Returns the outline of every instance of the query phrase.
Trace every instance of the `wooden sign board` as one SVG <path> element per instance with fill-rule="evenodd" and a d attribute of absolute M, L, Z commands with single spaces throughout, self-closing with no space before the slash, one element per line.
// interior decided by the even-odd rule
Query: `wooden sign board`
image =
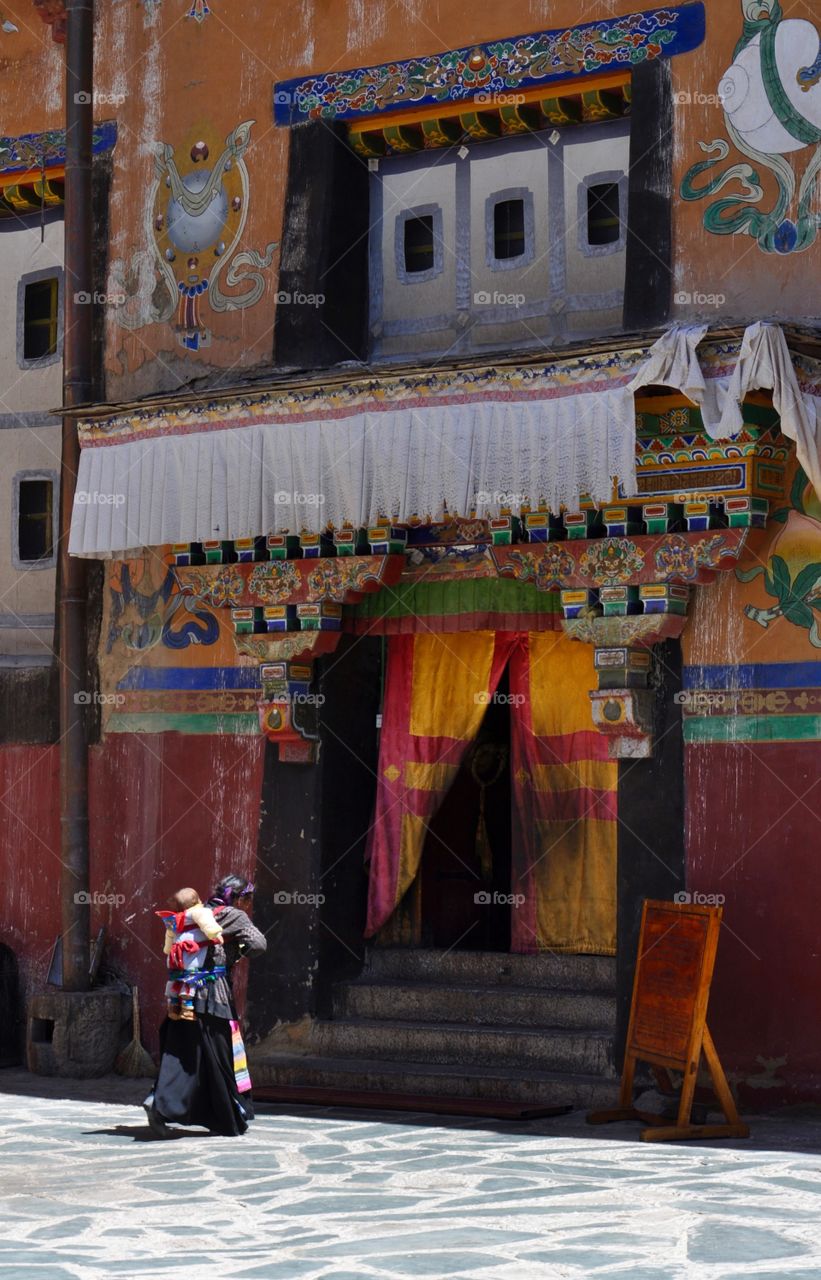
<path fill-rule="evenodd" d="M 645 1141 L 703 1137 L 749 1137 L 749 1129 L 741 1121 L 705 1021 L 722 913 L 722 908 L 646 900 L 644 904 L 619 1105 L 614 1110 L 590 1113 L 586 1119 L 592 1124 L 624 1119 L 640 1119 L 649 1125 L 640 1134 Z M 662 1090 L 673 1093 L 667 1070 L 681 1070 L 683 1079 L 676 1125 L 659 1124 L 663 1117 L 638 1112 L 632 1105 L 635 1068 L 638 1060 L 650 1063 Z M 716 1125 L 692 1125 L 690 1119 L 702 1050 L 727 1123 Z"/>

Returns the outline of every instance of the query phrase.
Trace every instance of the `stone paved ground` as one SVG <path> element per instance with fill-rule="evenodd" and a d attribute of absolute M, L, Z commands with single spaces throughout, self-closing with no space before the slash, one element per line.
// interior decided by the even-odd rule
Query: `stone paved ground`
<path fill-rule="evenodd" d="M 63 1083 L 3 1070 L 0 1074 L 0 1276 L 5 1280 L 187 1280 L 190 1275 L 295 1280 L 443 1279 L 476 1280 L 538 1280 L 595 1276 L 643 1280 L 821 1280 L 821 1118 L 816 1111 L 755 1119 L 752 1141 L 658 1146 L 639 1143 L 630 1125 L 590 1130 L 580 1114 L 522 1125 L 385 1114 L 268 1108 L 241 1140 L 193 1133 L 168 1142 L 152 1140 L 138 1105 L 145 1084 L 120 1080 Z"/>

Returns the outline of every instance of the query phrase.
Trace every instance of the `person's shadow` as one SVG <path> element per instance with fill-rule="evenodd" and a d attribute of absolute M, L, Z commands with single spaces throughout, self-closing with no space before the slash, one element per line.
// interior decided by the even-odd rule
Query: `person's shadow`
<path fill-rule="evenodd" d="M 136 1142 L 165 1142 L 182 1139 L 208 1138 L 214 1135 L 207 1131 L 171 1130 L 167 1137 L 160 1137 L 154 1134 L 148 1125 L 118 1125 L 111 1128 L 105 1128 L 84 1132 L 83 1136 L 96 1136 L 100 1135 L 122 1137 L 129 1137 Z"/>

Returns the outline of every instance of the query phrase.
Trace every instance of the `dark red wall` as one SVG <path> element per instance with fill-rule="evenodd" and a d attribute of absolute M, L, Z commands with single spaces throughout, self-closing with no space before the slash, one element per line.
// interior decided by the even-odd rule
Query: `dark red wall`
<path fill-rule="evenodd" d="M 104 924 L 108 934 L 107 956 L 130 982 L 138 983 L 144 1018 L 144 1042 L 153 1050 L 163 1002 L 162 926 L 153 914 L 174 889 L 191 884 L 205 897 L 218 874 L 234 869 L 253 876 L 255 870 L 264 740 L 249 736 L 117 735 L 91 750 L 91 893 L 123 895 L 124 903 L 92 908 L 92 929 Z M 3 877 L 0 939 L 18 956 L 24 988 L 31 992 L 45 981 L 52 946 L 59 929 L 59 781 L 57 747 L 0 747 L 0 855 Z"/>
<path fill-rule="evenodd" d="M 56 746 L 5 746 L 0 749 L 0 942 L 10 947 L 17 957 L 24 989 L 31 990 L 45 981 L 54 939 L 60 930 L 59 882 L 61 867 L 57 852 L 60 848 L 58 754 Z"/>
<path fill-rule="evenodd" d="M 688 746 L 684 752 L 687 807 L 687 884 L 690 891 L 725 895 L 725 914 L 708 1020 L 727 1070 L 736 1077 L 744 1104 L 765 1107 L 792 1097 L 821 1098 L 821 879 L 817 867 L 821 842 L 821 744 L 728 744 Z M 129 980 L 138 982 L 145 1016 L 145 1042 L 154 1048 L 164 983 L 160 926 L 152 913 L 172 889 L 187 881 L 204 895 L 217 873 L 233 867 L 251 874 L 255 868 L 263 753 L 262 739 L 171 735 L 123 735 L 91 750 L 92 892 L 124 895 L 122 907 L 96 907 L 92 920 L 109 928 L 108 954 Z M 25 987 L 31 991 L 44 983 L 53 940 L 59 931 L 59 779 L 56 747 L 0 747 L 0 868 L 2 872 L 1 940 L 17 954 Z"/>
<path fill-rule="evenodd" d="M 685 752 L 687 811 L 687 888 L 691 891 L 725 894 L 724 919 L 707 1019 L 726 1069 L 736 1076 L 741 1099 L 748 1105 L 766 1107 L 791 1098 L 821 1098 L 821 790 L 821 743 L 735 743 L 688 746 Z"/>

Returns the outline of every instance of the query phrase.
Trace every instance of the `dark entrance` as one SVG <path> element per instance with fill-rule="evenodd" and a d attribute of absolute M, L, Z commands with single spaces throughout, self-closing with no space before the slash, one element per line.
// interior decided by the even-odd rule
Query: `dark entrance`
<path fill-rule="evenodd" d="M 489 703 L 479 732 L 441 806 L 430 823 L 421 861 L 421 945 L 434 948 L 509 951 L 511 933 L 509 896 L 511 892 L 511 848 L 510 722 L 509 683 L 505 672 L 494 700 Z"/>
<path fill-rule="evenodd" d="M 0 944 L 0 1067 L 16 1066 L 22 1061 L 22 1013 L 17 961 L 13 951 L 4 944 Z"/>

